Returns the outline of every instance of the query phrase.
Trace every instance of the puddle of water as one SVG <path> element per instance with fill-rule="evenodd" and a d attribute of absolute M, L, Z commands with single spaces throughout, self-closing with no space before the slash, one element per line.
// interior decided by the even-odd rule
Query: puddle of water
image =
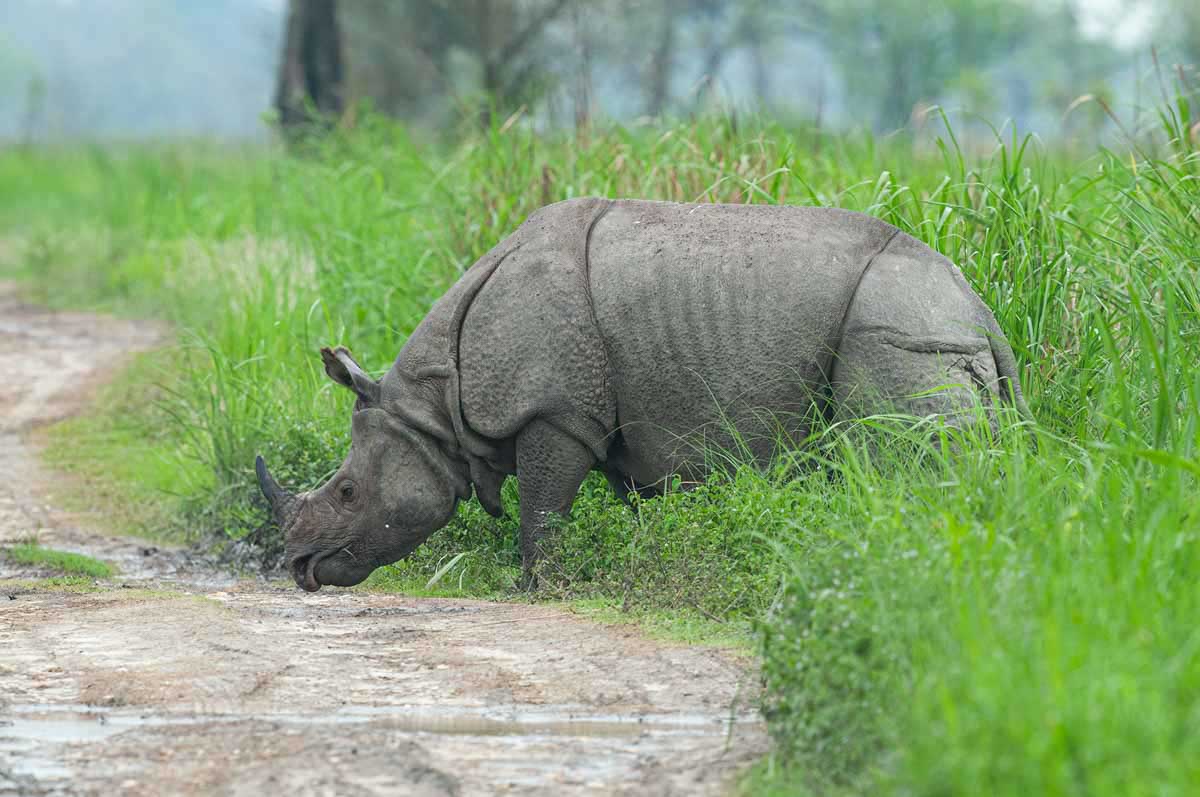
<path fill-rule="evenodd" d="M 376 618 L 404 616 L 453 615 L 481 613 L 484 609 L 472 606 L 424 607 L 418 606 L 364 607 L 360 605 L 340 606 L 329 603 L 299 603 L 288 605 L 259 604 L 238 599 L 242 597 L 223 592 L 207 593 L 207 598 L 225 603 L 236 602 L 239 609 L 251 611 L 264 615 L 289 619 L 329 619 L 346 617 L 355 618 Z"/>
<path fill-rule="evenodd" d="M 485 709 L 479 710 L 455 709 L 356 706 L 343 709 L 327 719 L 303 716 L 291 717 L 290 721 L 303 723 L 324 722 L 331 718 L 334 722 L 376 722 L 390 729 L 439 734 L 502 736 L 546 736 L 609 737 L 653 735 L 714 735 L 727 731 L 728 723 L 718 718 L 695 715 L 653 716 L 596 715 L 588 713 Z"/>
<path fill-rule="evenodd" d="M 664 735 L 718 736 L 728 733 L 732 727 L 757 726 L 761 721 L 755 715 L 721 716 L 696 714 L 647 715 L 596 714 L 569 708 L 556 711 L 487 707 L 383 706 L 350 706 L 325 714 L 274 713 L 238 714 L 148 714 L 78 705 L 37 704 L 11 707 L 16 717 L 0 725 L 0 739 L 13 738 L 59 743 L 96 741 L 131 728 L 252 721 L 309 726 L 361 724 L 377 724 L 390 730 L 447 735 L 606 737 Z"/>
<path fill-rule="evenodd" d="M 488 765 L 496 776 L 511 784 L 546 785 L 545 746 L 556 745 L 555 750 L 573 750 L 570 768 L 574 776 L 586 781 L 607 782 L 615 773 L 636 766 L 639 759 L 652 751 L 724 739 L 731 731 L 762 728 L 757 715 L 720 716 L 699 714 L 651 715 L 596 714 L 582 707 L 526 710 L 515 707 L 350 706 L 325 714 L 275 713 L 233 714 L 146 713 L 73 704 L 37 704 L 10 707 L 8 718 L 0 721 L 0 766 L 15 775 L 42 783 L 60 782 L 73 777 L 67 747 L 77 745 L 101 745 L 121 732 L 143 729 L 266 722 L 281 728 L 312 729 L 314 733 L 390 732 L 417 737 L 459 737 L 463 744 L 478 746 L 469 737 L 495 738 Z M 585 749 L 572 746 L 593 739 Z"/>
<path fill-rule="evenodd" d="M 0 739 L 14 739 L 32 742 L 69 743 L 101 740 L 120 732 L 123 728 L 98 716 L 88 717 L 67 718 L 59 717 L 51 719 L 39 718 L 34 719 L 18 718 L 7 721 L 0 725 Z"/>
<path fill-rule="evenodd" d="M 31 777 L 40 780 L 57 780 L 71 777 L 71 770 L 43 752 L 47 745 L 96 742 L 107 738 L 122 730 L 104 721 L 103 716 L 58 717 L 51 719 L 30 719 L 18 717 L 0 722 L 0 761 L 8 761 L 7 769 L 17 776 Z"/>

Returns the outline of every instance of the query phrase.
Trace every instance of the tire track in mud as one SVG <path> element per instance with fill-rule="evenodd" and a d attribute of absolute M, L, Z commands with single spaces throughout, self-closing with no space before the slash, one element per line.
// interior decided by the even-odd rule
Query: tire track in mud
<path fill-rule="evenodd" d="M 121 573 L 96 592 L 31 589 L 18 581 L 45 575 L 0 559 L 0 794 L 260 794 L 286 791 L 298 795 L 647 794 L 720 794 L 738 771 L 766 751 L 765 735 L 753 707 L 754 662 L 728 653 L 647 640 L 632 629 L 597 625 L 552 606 L 431 599 L 330 589 L 310 596 L 284 584 L 243 580 L 192 565 L 183 553 L 96 532 L 83 520 L 49 506 L 39 488 L 47 480 L 29 440 L 31 429 L 72 413 L 93 385 L 132 352 L 154 346 L 161 337 L 156 327 L 78 313 L 57 313 L 20 303 L 11 288 L 0 290 L 0 548 L 34 534 L 44 546 L 80 552 L 114 563 Z"/>

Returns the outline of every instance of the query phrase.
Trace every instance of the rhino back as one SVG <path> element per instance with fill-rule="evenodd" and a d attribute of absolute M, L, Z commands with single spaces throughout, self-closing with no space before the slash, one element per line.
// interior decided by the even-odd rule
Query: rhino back
<path fill-rule="evenodd" d="M 700 472 L 696 442 L 721 448 L 733 445 L 727 429 L 735 427 L 752 456 L 762 459 L 770 455 L 782 419 L 785 433 L 795 437 L 805 433 L 803 418 L 826 381 L 847 307 L 863 270 L 897 233 L 895 228 L 871 217 L 836 209 L 731 205 L 696 205 L 620 200 L 594 225 L 587 257 L 592 304 L 608 357 L 621 444 L 614 466 L 643 482 L 653 482 L 669 472 Z"/>

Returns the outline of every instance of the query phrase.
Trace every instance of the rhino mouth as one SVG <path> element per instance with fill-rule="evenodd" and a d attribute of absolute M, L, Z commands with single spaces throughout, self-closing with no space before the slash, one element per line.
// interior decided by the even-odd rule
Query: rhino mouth
<path fill-rule="evenodd" d="M 323 557 L 316 553 L 300 556 L 293 560 L 291 566 L 293 577 L 297 584 L 307 592 L 316 592 L 321 588 L 321 584 L 316 577 L 316 565 Z"/>
<path fill-rule="evenodd" d="M 335 550 L 302 554 L 294 558 L 291 562 L 290 567 L 293 578 L 299 587 L 309 592 L 315 592 L 327 585 L 346 587 L 353 586 L 365 580 L 377 565 L 361 561 L 345 548 Z"/>

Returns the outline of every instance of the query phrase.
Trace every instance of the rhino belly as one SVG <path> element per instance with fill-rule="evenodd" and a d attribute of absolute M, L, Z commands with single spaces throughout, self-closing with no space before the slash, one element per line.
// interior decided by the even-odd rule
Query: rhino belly
<path fill-rule="evenodd" d="M 895 234 L 894 228 L 869 217 L 828 209 L 728 205 L 683 205 L 649 202 L 617 202 L 594 227 L 588 251 L 588 277 L 596 319 L 605 343 L 617 406 L 618 432 L 610 465 L 646 485 L 673 473 L 700 477 L 710 456 L 725 453 L 762 462 L 769 458 L 778 442 L 803 439 L 814 408 L 824 400 L 833 353 L 849 299 L 864 268 Z"/>

